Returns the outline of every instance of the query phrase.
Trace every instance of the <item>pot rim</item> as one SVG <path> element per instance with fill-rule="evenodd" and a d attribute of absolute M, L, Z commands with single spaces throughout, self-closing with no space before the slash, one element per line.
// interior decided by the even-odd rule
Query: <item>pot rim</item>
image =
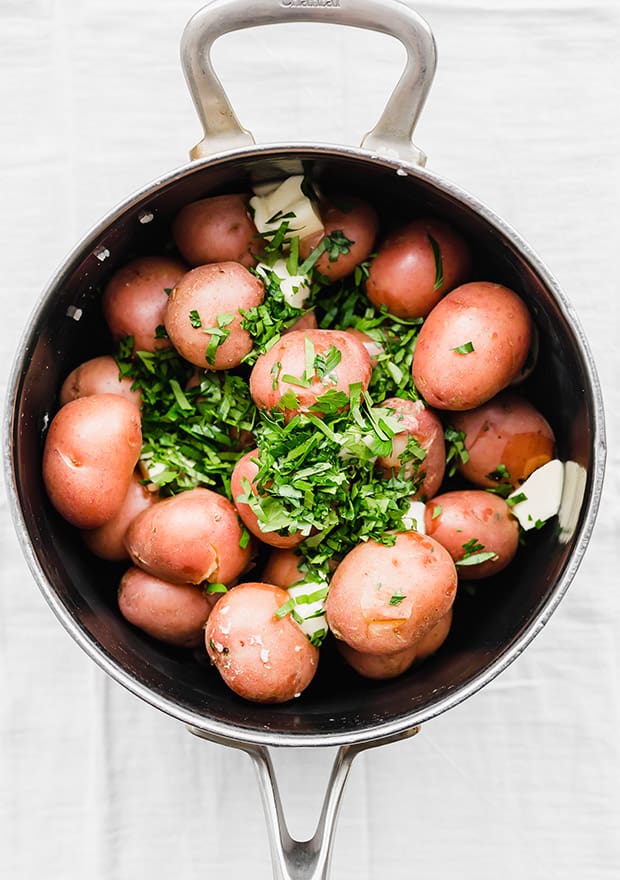
<path fill-rule="evenodd" d="M 49 605 L 66 630 L 93 661 L 116 681 L 141 699 L 207 737 L 233 744 L 311 747 L 379 743 L 405 733 L 464 701 L 490 682 L 513 662 L 547 623 L 574 578 L 590 539 L 601 497 L 606 453 L 604 410 L 600 383 L 591 352 L 579 319 L 554 278 L 539 257 L 514 229 L 483 203 L 451 182 L 428 170 L 412 163 L 364 149 L 333 144 L 300 142 L 280 142 L 226 150 L 180 166 L 143 186 L 117 205 L 90 229 L 68 254 L 45 287 L 28 319 L 16 349 L 8 385 L 3 435 L 4 465 L 9 505 L 21 547 L 32 574 Z M 250 158 L 292 159 L 303 153 L 309 158 L 351 158 L 427 180 L 436 188 L 475 212 L 507 239 L 524 258 L 549 291 L 573 330 L 575 343 L 583 360 L 590 386 L 587 390 L 592 410 L 592 466 L 589 474 L 590 490 L 584 498 L 584 510 L 568 563 L 543 607 L 530 621 L 520 637 L 507 646 L 501 656 L 482 673 L 425 709 L 412 712 L 392 721 L 380 721 L 348 732 L 301 734 L 272 732 L 268 728 L 252 730 L 221 722 L 183 708 L 138 681 L 106 653 L 76 621 L 46 577 L 34 551 L 19 500 L 14 464 L 15 405 L 20 390 L 33 333 L 45 305 L 79 257 L 97 245 L 98 240 L 114 221 L 163 187 L 174 183 L 203 168 Z"/>

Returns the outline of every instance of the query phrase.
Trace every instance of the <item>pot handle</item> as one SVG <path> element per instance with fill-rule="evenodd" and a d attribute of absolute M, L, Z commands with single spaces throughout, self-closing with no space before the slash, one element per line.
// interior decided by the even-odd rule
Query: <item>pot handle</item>
<path fill-rule="evenodd" d="M 319 0 L 315 2 L 295 0 L 212 0 L 190 19 L 184 31 L 181 43 L 181 59 L 187 83 L 204 130 L 204 137 L 190 152 L 191 159 L 199 159 L 217 151 L 244 146 L 255 143 L 253 135 L 242 127 L 212 66 L 211 47 L 218 38 L 228 33 L 252 27 L 296 21 L 309 21 L 330 23 L 376 31 L 393 36 L 403 44 L 407 55 L 406 66 L 376 126 L 363 138 L 361 146 L 388 157 L 424 165 L 426 160 L 424 153 L 412 143 L 412 134 L 430 88 L 436 67 L 436 49 L 432 32 L 424 19 L 400 0 Z"/>
<path fill-rule="evenodd" d="M 339 809 L 344 788 L 352 762 L 360 752 L 376 746 L 402 740 L 418 733 L 419 726 L 397 734 L 357 744 L 340 746 L 335 757 L 315 834 L 307 841 L 298 841 L 291 837 L 286 823 L 275 772 L 269 750 L 266 746 L 242 742 L 205 733 L 197 728 L 189 727 L 190 732 L 200 737 L 245 751 L 253 761 L 257 775 L 268 829 L 274 880 L 329 880 L 332 846 Z"/>

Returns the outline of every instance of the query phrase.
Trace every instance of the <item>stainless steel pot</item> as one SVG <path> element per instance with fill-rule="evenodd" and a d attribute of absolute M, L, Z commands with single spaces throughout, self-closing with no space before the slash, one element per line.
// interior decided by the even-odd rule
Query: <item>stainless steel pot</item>
<path fill-rule="evenodd" d="M 578 320 L 550 273 L 526 243 L 495 214 L 463 191 L 423 168 L 425 157 L 411 142 L 412 131 L 427 95 L 435 67 L 435 45 L 427 24 L 404 3 L 388 0 L 314 0 L 213 0 L 190 21 L 183 37 L 182 56 L 186 75 L 206 136 L 191 153 L 193 161 L 143 188 L 111 212 L 77 245 L 48 286 L 27 328 L 11 375 L 4 442 L 9 492 L 18 534 L 28 563 L 47 601 L 70 634 L 101 667 L 133 693 L 184 723 L 194 734 L 248 752 L 257 767 L 268 822 L 276 879 L 319 880 L 328 876 L 330 847 L 339 801 L 351 762 L 359 751 L 414 734 L 421 724 L 472 695 L 509 665 L 544 626 L 572 580 L 588 543 L 600 498 L 605 456 L 602 397 L 594 365 Z M 458 595 L 453 632 L 442 651 L 418 670 L 388 683 L 365 682 L 338 664 L 325 664 L 302 700 L 279 706 L 249 705 L 236 697 L 195 658 L 152 641 L 123 622 L 115 609 L 116 572 L 112 566 L 95 565 L 71 529 L 51 508 L 41 482 L 40 463 L 44 436 L 64 376 L 80 362 L 111 347 L 100 309 L 99 292 L 109 275 L 131 255 L 155 251 L 168 240 L 170 219 L 184 203 L 210 194 L 247 189 L 251 183 L 301 171 L 309 169 L 328 191 L 331 185 L 369 198 L 381 213 L 437 214 L 464 230 L 485 276 L 519 290 L 535 316 L 541 341 L 539 364 L 526 392 L 544 411 L 557 433 L 560 458 L 574 462 L 564 489 L 561 527 L 541 530 L 492 590 L 479 597 Z M 407 52 L 406 67 L 380 120 L 358 148 L 302 143 L 255 146 L 252 136 L 241 127 L 211 66 L 210 48 L 220 35 L 243 28 L 289 21 L 321 21 L 381 31 L 400 39 Z M 316 835 L 307 842 L 293 841 L 287 832 L 268 750 L 268 746 L 339 746 Z"/>

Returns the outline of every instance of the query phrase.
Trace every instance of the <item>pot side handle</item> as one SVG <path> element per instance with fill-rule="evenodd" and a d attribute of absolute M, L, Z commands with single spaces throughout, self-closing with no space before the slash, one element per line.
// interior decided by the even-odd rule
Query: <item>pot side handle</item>
<path fill-rule="evenodd" d="M 340 747 L 334 760 L 318 823 L 314 835 L 309 840 L 299 841 L 291 837 L 286 823 L 275 772 L 269 750 L 266 746 L 238 741 L 205 733 L 198 728 L 188 727 L 189 731 L 197 736 L 245 751 L 253 761 L 257 775 L 269 836 L 274 880 L 329 880 L 333 840 L 342 796 L 352 762 L 359 753 L 373 747 L 405 739 L 419 732 L 420 728 L 415 727 L 395 735 Z"/>
<path fill-rule="evenodd" d="M 399 0 L 318 0 L 317 5 L 297 5 L 300 0 L 212 0 L 192 17 L 185 28 L 181 43 L 181 59 L 186 80 L 204 130 L 204 137 L 190 152 L 191 159 L 199 159 L 221 150 L 240 147 L 255 143 L 253 135 L 242 127 L 212 66 L 211 49 L 216 39 L 228 33 L 248 28 L 280 23 L 305 21 L 329 23 L 376 31 L 395 37 L 403 44 L 407 55 L 405 68 L 376 126 L 363 137 L 361 146 L 382 155 L 422 165 L 427 161 L 424 153 L 412 143 L 412 134 L 429 92 L 436 66 L 436 48 L 432 33 L 425 19 Z"/>

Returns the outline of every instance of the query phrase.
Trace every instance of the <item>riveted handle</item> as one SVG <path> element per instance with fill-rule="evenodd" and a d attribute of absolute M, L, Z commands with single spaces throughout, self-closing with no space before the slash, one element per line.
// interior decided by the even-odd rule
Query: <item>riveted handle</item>
<path fill-rule="evenodd" d="M 187 83 L 204 130 L 204 137 L 190 152 L 191 159 L 198 159 L 217 151 L 255 144 L 252 134 L 242 127 L 213 68 L 211 57 L 211 49 L 215 41 L 225 34 L 253 27 L 301 21 L 330 23 L 375 31 L 396 37 L 406 49 L 406 63 L 405 68 L 377 124 L 362 140 L 361 146 L 379 154 L 423 165 L 426 160 L 424 153 L 412 143 L 413 130 L 426 100 L 436 67 L 436 47 L 430 28 L 423 18 L 399 0 L 277 0 L 212 0 L 190 19 L 183 34 L 181 45 L 181 58 Z"/>

